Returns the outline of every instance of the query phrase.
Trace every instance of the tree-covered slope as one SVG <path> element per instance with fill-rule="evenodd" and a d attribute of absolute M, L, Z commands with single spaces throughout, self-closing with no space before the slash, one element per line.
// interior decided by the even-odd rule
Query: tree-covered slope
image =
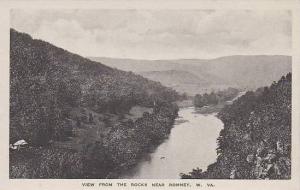
<path fill-rule="evenodd" d="M 270 87 L 261 88 L 254 92 L 248 92 L 237 100 L 231 105 L 224 108 L 217 116 L 224 122 L 224 128 L 220 133 L 218 140 L 218 156 L 217 161 L 209 166 L 204 172 L 200 169 L 194 169 L 191 173 L 182 175 L 182 178 L 220 178 L 224 179 L 228 178 L 235 179 L 289 179 L 291 176 L 291 88 L 291 72 L 281 78 L 278 82 L 274 82 Z"/>
<path fill-rule="evenodd" d="M 166 101 L 169 102 L 174 101 L 178 96 L 176 92 L 159 84 L 132 73 L 110 68 L 97 62 L 94 62 L 56 47 L 44 41 L 32 39 L 29 35 L 18 32 L 12 29 L 10 43 L 10 102 L 11 140 L 16 140 L 19 138 L 25 138 L 32 143 L 44 143 L 60 135 L 56 128 L 63 124 L 66 119 L 77 119 L 71 118 L 70 111 L 77 107 L 86 107 L 97 112 L 106 112 L 115 113 L 128 111 L 133 105 L 152 106 L 154 101 L 157 103 Z"/>
<path fill-rule="evenodd" d="M 23 138 L 29 145 L 19 150 L 10 150 L 10 178 L 117 178 L 122 170 L 132 167 L 142 156 L 150 151 L 152 146 L 156 146 L 169 135 L 170 131 L 178 110 L 172 102 L 178 99 L 179 95 L 175 91 L 160 84 L 129 72 L 113 69 L 102 64 L 71 53 L 41 40 L 32 39 L 29 35 L 11 29 L 10 35 L 10 144 Z M 139 118 L 132 120 L 128 116 L 134 118 L 129 111 L 134 107 L 139 107 L 143 110 L 153 110 L 141 113 Z"/>

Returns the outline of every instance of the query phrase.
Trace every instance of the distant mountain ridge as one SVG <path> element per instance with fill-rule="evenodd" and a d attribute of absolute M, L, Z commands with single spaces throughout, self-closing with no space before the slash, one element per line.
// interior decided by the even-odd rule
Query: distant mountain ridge
<path fill-rule="evenodd" d="M 189 72 L 197 76 L 202 80 L 207 80 L 199 83 L 206 83 L 208 80 L 207 86 L 203 86 L 208 89 L 210 85 L 225 85 L 243 88 L 254 89 L 259 87 L 268 85 L 286 73 L 291 72 L 292 68 L 292 56 L 276 55 L 235 55 L 233 56 L 229 56 L 212 59 L 187 59 L 165 60 L 145 60 L 123 59 L 92 57 L 90 59 L 101 62 L 106 65 L 124 70 L 140 73 L 152 71 L 166 71 L 170 70 L 185 71 Z"/>
<path fill-rule="evenodd" d="M 180 83 L 185 84 L 183 83 L 190 84 L 199 84 L 203 83 L 202 79 L 196 75 L 187 71 L 175 70 L 168 70 L 164 71 L 153 71 L 143 72 L 137 73 L 143 76 L 152 80 L 159 81 L 163 83 L 161 84 L 169 84 Z"/>
<path fill-rule="evenodd" d="M 212 78 L 214 77 L 207 77 L 201 76 L 203 77 L 194 74 L 188 71 L 176 70 L 166 70 L 162 71 L 157 71 L 139 72 L 138 74 L 142 75 L 142 76 L 151 80 L 160 82 L 162 85 L 173 88 L 175 90 L 181 93 L 186 93 L 189 95 L 193 95 L 202 92 L 202 91 L 199 92 L 201 89 L 213 83 L 208 79 Z"/>

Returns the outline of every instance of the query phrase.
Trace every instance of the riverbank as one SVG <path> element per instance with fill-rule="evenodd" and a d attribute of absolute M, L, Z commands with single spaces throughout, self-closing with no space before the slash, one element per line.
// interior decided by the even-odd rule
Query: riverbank
<path fill-rule="evenodd" d="M 214 105 L 205 106 L 200 108 L 195 108 L 195 113 L 200 114 L 210 114 L 217 113 L 222 110 L 225 106 L 227 104 L 223 103 L 218 103 L 220 104 Z"/>
<path fill-rule="evenodd" d="M 249 92 L 234 101 L 232 105 L 226 107 L 217 115 L 224 123 L 224 128 L 220 133 L 218 140 L 218 149 L 217 147 L 218 156 L 217 161 L 209 165 L 206 170 L 198 169 L 194 169 L 187 174 L 182 174 L 180 178 L 187 179 L 290 179 L 291 175 L 291 83 L 291 75 L 290 72 L 287 76 L 283 76 L 278 82 L 274 82 L 271 86 L 263 89 L 259 89 L 254 92 Z"/>
<path fill-rule="evenodd" d="M 211 105 L 200 107 L 195 107 L 195 113 L 202 114 L 209 114 L 216 113 L 220 111 L 224 108 L 225 105 L 229 105 L 227 104 L 229 103 L 223 102 L 213 105 Z M 185 101 L 176 102 L 179 108 L 185 108 L 194 107 L 193 101 L 191 100 L 183 100 Z"/>
<path fill-rule="evenodd" d="M 121 171 L 125 171 L 136 165 L 144 155 L 152 151 L 169 136 L 172 127 L 177 116 L 178 108 L 175 104 L 169 103 L 162 103 L 151 109 L 146 109 L 150 112 L 145 112 L 138 118 L 131 116 L 131 118 L 118 120 L 118 122 L 112 123 L 106 127 L 105 133 L 97 134 L 97 138 L 84 141 L 85 137 L 74 137 L 72 141 L 65 143 L 65 146 L 58 146 L 56 143 L 47 145 L 49 146 L 37 147 L 31 146 L 19 151 L 10 151 L 10 177 L 13 178 L 100 178 L 119 178 Z M 87 131 L 95 129 L 97 124 L 95 121 L 94 125 L 83 126 Z M 70 170 L 63 169 L 64 166 L 70 166 Z M 79 144 L 75 143 L 79 140 Z M 81 148 L 76 147 L 81 146 Z"/>
<path fill-rule="evenodd" d="M 192 99 L 187 99 L 189 100 L 176 101 L 177 106 L 180 108 L 185 108 L 194 106 L 193 101 Z"/>
<path fill-rule="evenodd" d="M 176 116 L 176 107 L 171 103 L 182 98 L 175 90 L 163 86 L 158 82 L 152 81 L 134 73 L 111 68 L 101 63 L 92 61 L 88 59 L 41 40 L 33 39 L 30 35 L 10 29 L 10 36 L 10 95 L 9 130 L 10 156 L 10 178 L 106 178 L 108 173 L 118 167 L 129 166 L 136 161 L 139 155 L 146 151 L 148 147 L 166 136 Z M 138 107 L 142 108 L 134 111 L 141 113 L 144 109 L 149 110 L 153 109 L 153 113 L 143 113 L 134 117 L 130 112 L 131 108 Z M 13 145 L 19 141 L 28 143 L 22 150 L 16 150 Z M 74 171 L 68 172 L 66 168 Z"/>
<path fill-rule="evenodd" d="M 217 118 L 215 114 L 203 114 L 195 113 L 195 108 L 192 107 L 179 108 L 178 116 L 175 120 L 174 126 L 171 130 L 169 137 L 162 142 L 152 153 L 145 155 L 141 161 L 133 168 L 124 172 L 121 178 L 130 179 L 178 179 L 180 178 L 179 174 L 181 173 L 190 171 L 195 165 L 201 166 L 203 168 L 207 167 L 212 162 L 216 161 L 216 152 L 215 150 L 217 146 L 216 139 L 218 136 L 220 131 L 223 127 L 223 123 Z M 208 148 L 203 149 L 196 148 L 199 146 Z M 203 158 L 201 160 L 197 158 Z"/>
<path fill-rule="evenodd" d="M 105 147 L 112 159 L 114 166 L 114 170 L 109 173 L 105 178 L 119 178 L 121 172 L 128 170 L 136 165 L 145 155 L 150 153 L 168 137 L 173 126 L 176 116 L 177 118 L 178 108 L 175 104 L 168 104 L 170 103 L 155 107 L 152 114 L 143 114 L 143 117 L 138 119 L 134 122 L 128 122 L 122 123 L 111 130 L 111 132 L 104 138 L 104 142 L 103 146 Z"/>
<path fill-rule="evenodd" d="M 200 107 L 195 106 L 195 102 L 191 99 L 181 101 L 177 101 L 176 104 L 177 104 L 179 108 L 195 107 L 195 112 L 199 114 L 210 114 L 220 112 L 226 105 L 230 105 L 234 102 L 233 101 L 237 99 L 246 93 L 246 91 L 241 91 L 235 90 L 234 93 L 231 94 L 225 98 L 220 98 L 220 99 L 217 103 L 205 105 L 200 106 Z"/>

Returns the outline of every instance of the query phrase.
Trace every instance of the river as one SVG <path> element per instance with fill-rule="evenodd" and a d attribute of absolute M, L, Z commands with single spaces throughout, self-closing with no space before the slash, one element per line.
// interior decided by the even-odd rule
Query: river
<path fill-rule="evenodd" d="M 122 178 L 143 179 L 176 179 L 180 178 L 180 173 L 188 173 L 194 168 L 198 167 L 205 170 L 209 164 L 214 163 L 216 160 L 217 139 L 220 131 L 223 127 L 223 123 L 216 117 L 216 113 L 206 114 L 201 114 L 194 112 L 196 111 L 194 107 L 188 107 L 180 109 L 178 113 L 179 117 L 175 121 L 175 125 L 172 129 L 169 138 L 159 145 L 156 150 L 143 160 L 134 168 L 126 173 Z"/>

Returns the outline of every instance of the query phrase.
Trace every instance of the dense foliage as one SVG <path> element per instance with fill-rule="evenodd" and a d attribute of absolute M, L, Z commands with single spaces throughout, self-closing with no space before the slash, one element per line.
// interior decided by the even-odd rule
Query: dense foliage
<path fill-rule="evenodd" d="M 140 146 L 149 146 L 150 142 L 160 140 L 169 133 L 170 124 L 177 112 L 177 108 L 171 103 L 180 97 L 174 90 L 164 87 L 160 83 L 151 81 L 133 73 L 110 68 L 98 62 L 94 62 L 40 40 L 34 40 L 28 35 L 11 29 L 10 48 L 10 144 L 24 138 L 29 144 L 31 148 L 11 154 L 11 177 L 46 178 L 106 177 L 108 172 L 120 167 L 125 162 L 131 162 L 132 160 L 123 161 L 128 153 L 141 154 L 147 150 Z M 88 152 L 72 152 L 67 151 L 61 156 L 61 150 L 50 146 L 53 141 L 61 141 L 72 135 L 73 127 L 84 127 L 90 124 L 96 125 L 95 120 L 98 119 L 107 124 L 110 118 L 94 118 L 92 113 L 102 113 L 114 115 L 124 115 L 135 105 L 154 108 L 154 113 L 143 116 L 140 120 L 122 123 L 118 126 L 112 125 L 109 133 L 104 135 L 102 142 L 91 142 L 84 150 Z M 79 175 L 60 171 L 61 168 L 71 166 L 74 159 L 79 171 Z M 55 173 L 40 171 L 53 164 L 53 171 L 59 170 Z M 129 133 L 127 137 L 121 135 L 122 139 L 116 138 L 117 134 L 121 131 Z M 25 167 L 32 161 L 38 163 L 33 167 Z M 76 110 L 90 110 L 90 112 L 76 113 Z M 62 159 L 61 163 L 56 163 L 55 157 Z M 31 173 L 37 168 L 41 173 Z M 21 152 L 24 152 L 23 159 L 19 159 Z M 134 146 L 139 150 L 129 150 Z M 148 129 L 141 130 L 147 124 Z M 20 173 L 19 168 L 25 169 Z M 38 149 L 43 146 L 43 150 Z M 134 155 L 129 154 L 130 158 Z M 129 146 L 124 148 L 121 146 Z"/>
<path fill-rule="evenodd" d="M 129 168 L 136 164 L 141 157 L 147 152 L 149 152 L 164 140 L 170 133 L 172 127 L 174 123 L 174 119 L 177 117 L 177 113 L 178 109 L 176 105 L 169 104 L 167 105 L 156 106 L 152 114 L 144 113 L 143 117 L 139 118 L 134 122 L 130 120 L 121 124 L 114 126 L 113 130 L 105 137 L 104 142 L 109 154 L 112 158 L 112 162 L 115 166 L 115 172 L 110 174 L 109 178 L 116 178 L 120 171 L 125 171 Z"/>
<path fill-rule="evenodd" d="M 84 171 L 83 156 L 82 154 L 77 152 L 66 149 L 57 149 L 46 147 L 36 148 L 38 147 L 31 147 L 18 151 L 10 152 L 10 174 L 11 178 L 78 178 L 82 177 L 82 172 Z"/>
<path fill-rule="evenodd" d="M 210 94 L 206 93 L 202 94 L 204 95 L 197 94 L 195 95 L 194 100 L 194 106 L 197 107 L 201 107 L 209 105 L 216 105 L 216 104 L 230 100 L 237 96 L 239 92 L 239 90 L 234 88 L 228 88 L 228 89 L 216 92 L 211 92 Z"/>
<path fill-rule="evenodd" d="M 70 117 L 69 113 L 72 108 L 81 106 L 89 108 L 98 112 L 126 112 L 134 105 L 152 106 L 153 102 L 174 101 L 178 96 L 173 90 L 163 87 L 159 83 L 148 80 L 132 73 L 109 68 L 99 63 L 91 61 L 39 40 L 34 40 L 28 35 L 11 30 L 10 74 L 10 102 L 11 132 L 10 139 L 15 140 L 21 138 L 25 138 L 31 143 L 43 144 L 61 133 L 56 131 L 66 118 Z"/>
<path fill-rule="evenodd" d="M 217 116 L 224 122 L 224 128 L 220 133 L 218 140 L 218 157 L 216 162 L 207 167 L 207 171 L 203 171 L 198 168 L 187 174 L 182 174 L 181 178 L 220 178 L 224 179 L 228 178 L 235 179 L 289 179 L 291 176 L 291 88 L 291 72 L 281 78 L 278 82 L 274 82 L 270 87 L 261 88 L 254 92 L 248 92 L 237 100 L 231 105 L 224 108 Z"/>

